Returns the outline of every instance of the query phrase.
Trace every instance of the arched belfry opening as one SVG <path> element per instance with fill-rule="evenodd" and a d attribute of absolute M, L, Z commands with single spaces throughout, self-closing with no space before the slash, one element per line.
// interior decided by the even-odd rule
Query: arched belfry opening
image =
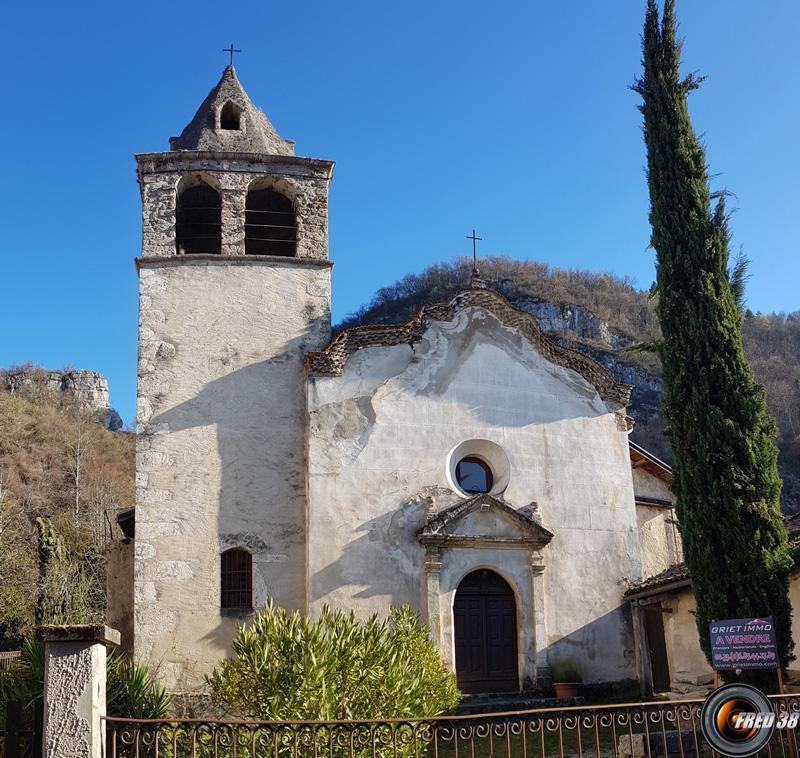
<path fill-rule="evenodd" d="M 241 127 L 241 111 L 233 102 L 226 102 L 223 107 L 220 113 L 220 128 L 223 130 L 239 130 Z"/>
<path fill-rule="evenodd" d="M 254 187 L 248 191 L 246 202 L 245 235 L 245 253 L 253 255 L 268 255 L 292 257 L 296 256 L 297 238 L 297 220 L 292 201 L 284 195 L 270 188 Z"/>
<path fill-rule="evenodd" d="M 480 569 L 470 573 L 462 580 L 457 589 L 453 608 L 457 681 L 462 693 L 510 692 L 519 690 L 517 643 L 517 615 L 515 594 L 509 584 L 499 574 L 487 569 Z"/>
<path fill-rule="evenodd" d="M 178 186 L 176 202 L 176 250 L 178 254 L 221 254 L 221 246 L 222 214 L 220 193 L 200 177 L 184 178 Z"/>

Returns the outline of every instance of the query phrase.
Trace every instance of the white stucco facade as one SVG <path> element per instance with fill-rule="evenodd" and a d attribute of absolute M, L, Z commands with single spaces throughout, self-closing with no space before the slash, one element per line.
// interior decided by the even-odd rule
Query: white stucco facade
<path fill-rule="evenodd" d="M 635 677 L 633 639 L 629 616 L 622 597 L 628 582 L 641 578 L 641 561 L 626 429 L 616 409 L 601 400 L 596 389 L 578 373 L 547 361 L 515 330 L 481 308 L 465 308 L 451 322 L 433 322 L 417 344 L 362 348 L 349 359 L 341 376 L 312 378 L 309 384 L 308 491 L 308 595 L 311 612 L 326 603 L 353 608 L 363 614 L 387 611 L 390 604 L 411 603 L 430 622 L 444 660 L 455 667 L 452 608 L 458 583 L 473 569 L 488 568 L 506 578 L 516 594 L 521 687 L 533 686 L 537 663 L 546 669 L 549 658 L 568 657 L 580 663 L 586 681 L 609 682 Z M 515 538 L 519 529 L 492 509 L 472 513 L 459 524 L 457 534 L 472 538 L 454 546 L 447 543 L 427 552 L 417 536 L 428 520 L 467 497 L 455 489 L 449 475 L 449 452 L 470 440 L 494 442 L 508 458 L 508 484 L 495 495 L 513 509 L 534 515 L 554 536 L 547 547 L 497 543 L 494 538 Z M 429 581 L 432 562 L 439 576 Z"/>

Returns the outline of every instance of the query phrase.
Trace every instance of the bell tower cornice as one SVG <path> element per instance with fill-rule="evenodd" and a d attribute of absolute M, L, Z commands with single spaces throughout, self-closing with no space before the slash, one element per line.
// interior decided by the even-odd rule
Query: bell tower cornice
<path fill-rule="evenodd" d="M 140 178 L 143 173 L 169 172 L 176 170 L 203 170 L 221 172 L 242 172 L 257 171 L 284 172 L 331 180 L 336 162 L 330 160 L 289 155 L 279 155 L 255 153 L 203 151 L 164 151 L 160 152 L 139 153 L 134 155 Z"/>

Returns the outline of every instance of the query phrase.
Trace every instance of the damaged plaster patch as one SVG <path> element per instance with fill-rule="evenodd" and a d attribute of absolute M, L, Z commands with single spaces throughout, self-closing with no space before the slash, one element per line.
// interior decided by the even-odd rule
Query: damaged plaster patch
<path fill-rule="evenodd" d="M 194 574 L 189 564 L 184 561 L 154 561 L 155 568 L 152 575 L 155 579 L 163 579 L 167 578 L 174 579 L 189 579 L 193 578 Z"/>
<path fill-rule="evenodd" d="M 457 500 L 455 493 L 449 488 L 437 485 L 423 487 L 419 490 L 416 495 L 405 502 L 402 507 L 413 506 L 422 507 L 426 515 L 426 520 L 432 518 L 438 511 L 451 505 Z"/>
<path fill-rule="evenodd" d="M 366 439 L 361 439 L 363 435 L 375 423 L 376 415 L 370 397 L 360 397 L 355 399 L 350 399 L 339 405 L 341 414 L 333 427 L 333 437 L 343 439 L 354 439 L 360 448 L 366 444 Z"/>
<path fill-rule="evenodd" d="M 362 396 L 357 398 L 350 398 L 338 403 L 330 403 L 321 407 L 311 414 L 311 422 L 313 433 L 320 434 L 330 429 L 331 454 L 343 455 L 350 461 L 354 461 L 366 446 L 374 428 L 377 416 L 370 397 Z"/>
<path fill-rule="evenodd" d="M 156 352 L 156 356 L 165 359 L 175 357 L 177 350 L 175 345 L 171 343 L 166 341 L 162 341 L 158 346 Z"/>

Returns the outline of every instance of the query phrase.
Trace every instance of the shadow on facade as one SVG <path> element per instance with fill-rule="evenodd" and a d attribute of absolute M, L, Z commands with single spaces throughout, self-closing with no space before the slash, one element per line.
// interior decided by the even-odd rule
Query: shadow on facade
<path fill-rule="evenodd" d="M 196 601 L 179 600 L 183 607 L 178 624 L 179 650 L 192 643 L 193 634 L 224 649 L 229 648 L 236 627 L 247 615 L 220 611 L 219 554 L 230 547 L 244 547 L 253 555 L 253 598 L 256 609 L 270 596 L 283 608 L 303 607 L 305 595 L 305 375 L 302 361 L 306 353 L 324 341 L 330 320 L 326 316 L 315 320 L 304 334 L 275 349 L 276 357 L 239 368 L 207 383 L 194 397 L 154 416 L 147 425 L 155 431 L 152 448 L 170 453 L 191 475 L 176 476 L 172 483 L 171 514 L 154 513 L 153 520 L 172 519 L 180 522 L 180 541 L 170 559 L 185 559 L 195 570 L 212 574 L 182 586 L 185 592 L 196 595 Z M 229 363 L 241 362 L 243 357 L 231 350 L 227 355 L 209 357 L 212 367 L 223 373 Z"/>

